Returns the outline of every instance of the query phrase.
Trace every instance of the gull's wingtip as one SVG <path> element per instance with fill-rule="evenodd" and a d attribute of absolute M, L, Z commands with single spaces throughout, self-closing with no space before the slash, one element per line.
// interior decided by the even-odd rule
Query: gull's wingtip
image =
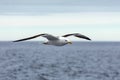
<path fill-rule="evenodd" d="M 17 41 L 11 41 L 14 42 L 19 42 Z"/>
<path fill-rule="evenodd" d="M 83 36 L 82 38 L 87 40 L 92 41 L 89 37 Z"/>
<path fill-rule="evenodd" d="M 14 42 L 20 42 L 22 40 L 17 40 L 15 41 L 11 41 Z"/>
<path fill-rule="evenodd" d="M 93 40 L 89 38 L 87 40 L 91 41 Z"/>

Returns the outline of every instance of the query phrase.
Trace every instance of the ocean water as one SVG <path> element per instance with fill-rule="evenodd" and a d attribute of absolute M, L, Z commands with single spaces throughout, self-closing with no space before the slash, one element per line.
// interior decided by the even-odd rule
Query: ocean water
<path fill-rule="evenodd" d="M 120 80 L 120 42 L 75 42 L 71 45 L 66 45 L 61 47 L 46 45 L 44 45 L 40 42 L 22 42 L 18 43 L 8 42 L 0 42 L 0 80 Z"/>

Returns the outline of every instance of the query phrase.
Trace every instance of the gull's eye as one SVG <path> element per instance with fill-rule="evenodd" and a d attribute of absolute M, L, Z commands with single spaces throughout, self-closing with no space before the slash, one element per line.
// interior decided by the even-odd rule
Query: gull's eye
<path fill-rule="evenodd" d="M 66 42 L 68 41 L 66 40 L 65 40 Z"/>

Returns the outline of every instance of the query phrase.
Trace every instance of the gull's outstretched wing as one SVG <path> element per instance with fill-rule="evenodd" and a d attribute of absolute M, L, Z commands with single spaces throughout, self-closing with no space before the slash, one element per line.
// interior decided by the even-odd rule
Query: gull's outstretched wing
<path fill-rule="evenodd" d="M 61 36 L 63 37 L 74 36 L 80 38 L 82 38 L 88 40 L 92 40 L 90 38 L 86 36 L 79 33 L 71 33 L 73 34 L 68 34 Z"/>
<path fill-rule="evenodd" d="M 52 35 L 48 34 L 40 34 L 30 37 L 17 40 L 13 41 L 14 42 L 18 42 L 27 40 L 35 38 L 41 36 L 47 38 L 49 40 L 58 40 L 58 38 Z"/>

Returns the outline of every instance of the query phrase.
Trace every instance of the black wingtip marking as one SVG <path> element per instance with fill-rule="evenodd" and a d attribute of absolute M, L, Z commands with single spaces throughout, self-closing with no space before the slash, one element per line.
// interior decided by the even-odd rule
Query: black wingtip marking
<path fill-rule="evenodd" d="M 24 40 L 17 40 L 15 41 L 11 41 L 14 42 L 19 42 Z"/>
<path fill-rule="evenodd" d="M 92 41 L 92 39 L 90 39 L 89 37 L 85 39 L 88 39 L 86 40 Z"/>

